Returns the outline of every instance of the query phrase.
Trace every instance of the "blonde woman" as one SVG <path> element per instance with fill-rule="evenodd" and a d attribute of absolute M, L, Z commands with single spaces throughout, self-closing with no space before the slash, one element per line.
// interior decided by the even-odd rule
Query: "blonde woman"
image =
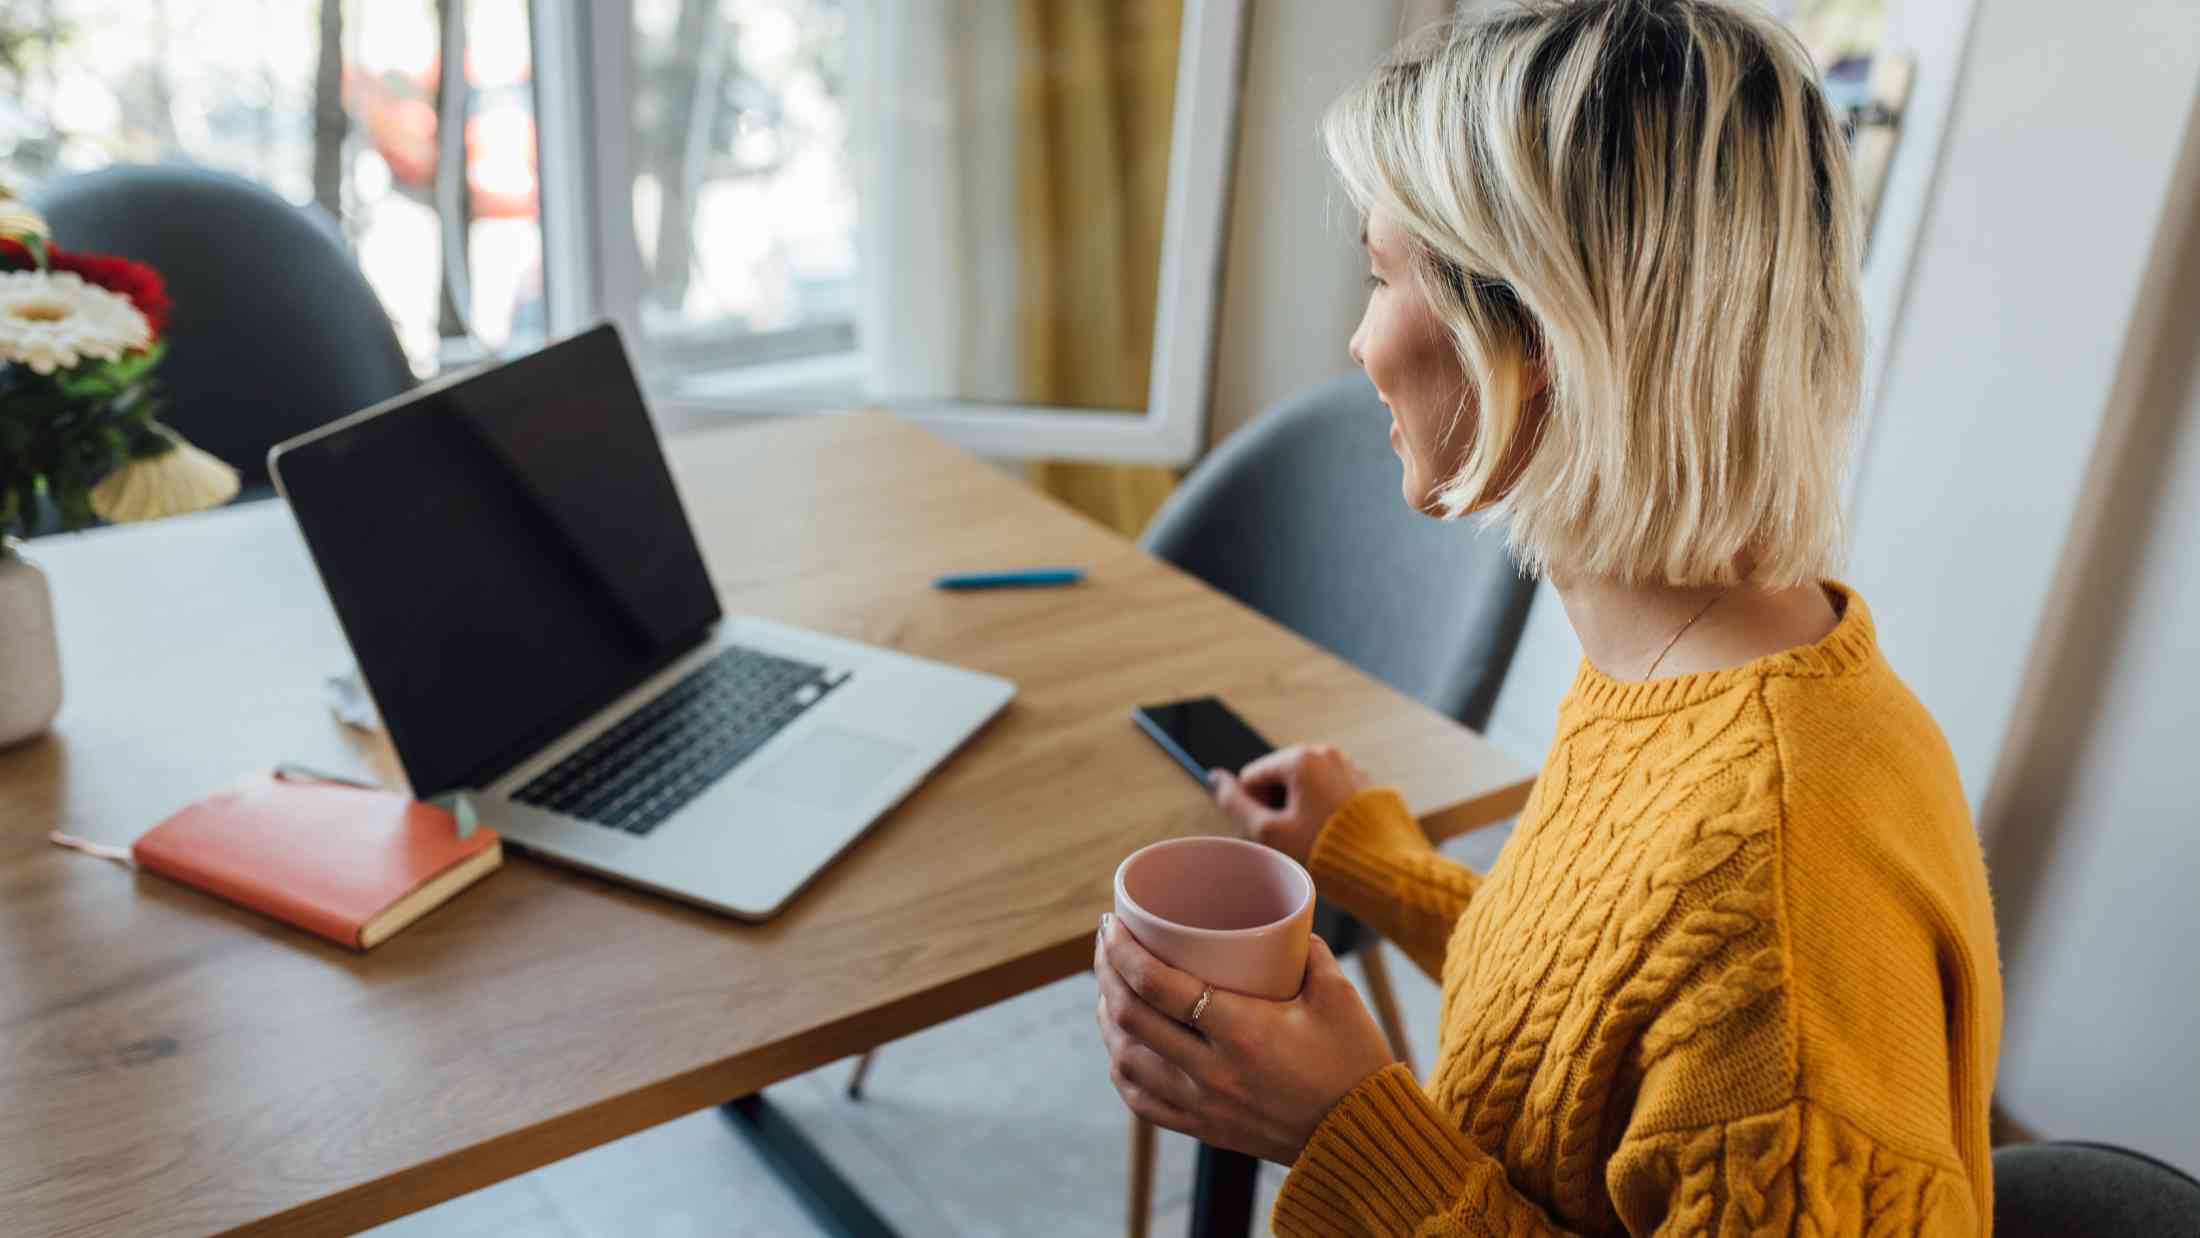
<path fill-rule="evenodd" d="M 1506 10 L 1411 46 L 1333 106 L 1323 132 L 1342 184 L 1364 213 L 1371 293 L 1350 349 L 1389 407 L 1406 502 L 1442 518 L 1479 513 L 1503 526 L 1520 561 L 1552 581 L 1585 653 L 1532 798 L 1495 866 L 1479 876 L 1434 853 L 1402 801 L 1328 746 L 1296 747 L 1215 779 L 1217 800 L 1254 837 L 1308 863 L 1325 895 L 1368 921 L 1443 984 L 1438 1058 L 1424 1087 L 1396 1062 L 1352 987 L 1317 942 L 1301 996 L 1278 1004 L 1208 990 L 1104 921 L 1097 949 L 1101 1029 L 1121 1096 L 1144 1119 L 1290 1166 L 1272 1219 L 1279 1234 L 1984 1233 L 1992 1203 L 1986 1117 L 2001 1018 L 1998 967 L 1984 866 L 1945 740 L 1881 655 L 1864 600 L 1826 578 L 1841 553 L 1840 487 L 1859 374 L 1858 237 L 1842 141 L 1803 49 L 1764 15 L 1711 0 L 1579 0 Z"/>

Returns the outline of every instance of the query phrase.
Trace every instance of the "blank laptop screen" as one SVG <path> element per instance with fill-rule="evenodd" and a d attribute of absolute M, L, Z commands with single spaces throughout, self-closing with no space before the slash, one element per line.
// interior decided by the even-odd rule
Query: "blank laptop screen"
<path fill-rule="evenodd" d="M 697 642 L 722 613 L 623 349 L 613 329 L 601 327 L 516 361 L 420 393 L 399 406 L 281 452 L 276 467 L 343 628 L 416 795 L 482 785 L 581 721 Z"/>

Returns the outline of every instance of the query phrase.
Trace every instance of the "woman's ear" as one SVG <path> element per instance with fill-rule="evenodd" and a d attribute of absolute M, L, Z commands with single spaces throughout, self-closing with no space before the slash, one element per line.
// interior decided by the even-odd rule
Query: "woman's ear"
<path fill-rule="evenodd" d="M 1535 401 L 1549 390 L 1550 376 L 1548 365 L 1548 351 L 1538 337 L 1530 336 L 1523 349 L 1521 363 L 1522 400 L 1524 404 Z"/>
<path fill-rule="evenodd" d="M 1532 337 L 1517 366 L 1521 391 L 1518 418 L 1511 443 L 1494 489 L 1497 495 L 1509 494 L 1518 483 L 1540 446 L 1550 418 L 1550 373 L 1547 349 Z"/>

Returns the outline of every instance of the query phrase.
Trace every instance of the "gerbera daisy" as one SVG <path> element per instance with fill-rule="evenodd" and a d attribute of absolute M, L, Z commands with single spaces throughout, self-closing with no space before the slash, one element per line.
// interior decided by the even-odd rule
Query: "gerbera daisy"
<path fill-rule="evenodd" d="M 43 271 L 0 272 L 0 360 L 27 365 L 40 375 L 75 366 L 81 359 L 117 360 L 126 351 L 144 349 L 151 343 L 152 333 L 146 317 L 125 296 L 87 283 L 75 273 Z"/>

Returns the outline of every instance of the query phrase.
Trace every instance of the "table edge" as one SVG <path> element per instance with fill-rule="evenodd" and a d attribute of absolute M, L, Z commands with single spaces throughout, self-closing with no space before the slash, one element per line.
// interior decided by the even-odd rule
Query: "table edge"
<path fill-rule="evenodd" d="M 937 988 L 916 992 L 768 1044 L 441 1156 L 222 1232 L 232 1235 L 287 1234 L 344 1235 L 397 1219 L 700 1110 L 717 1105 L 1089 969 L 1091 940 L 1081 933 Z M 1420 817 L 1432 842 L 1441 842 L 1518 814 L 1533 788 L 1532 773 L 1515 782 Z"/>

